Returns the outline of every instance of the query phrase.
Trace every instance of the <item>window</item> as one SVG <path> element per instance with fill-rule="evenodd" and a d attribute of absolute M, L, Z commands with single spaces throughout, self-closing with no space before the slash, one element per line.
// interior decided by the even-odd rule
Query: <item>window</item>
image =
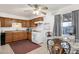
<path fill-rule="evenodd" d="M 72 18 L 72 17 L 71 13 L 68 13 L 63 15 L 62 27 L 62 31 L 63 35 L 73 35 L 73 31 L 74 33 L 73 29 Z"/>

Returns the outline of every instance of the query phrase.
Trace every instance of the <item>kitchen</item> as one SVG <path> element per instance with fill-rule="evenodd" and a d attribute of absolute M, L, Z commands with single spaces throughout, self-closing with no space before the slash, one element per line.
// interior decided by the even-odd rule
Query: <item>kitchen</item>
<path fill-rule="evenodd" d="M 22 4 L 24 5 L 18 4 L 19 5 L 15 4 L 16 5 L 12 4 L 10 5 L 2 4 L 4 5 L 0 5 L 0 9 L 1 7 L 0 12 L 1 10 L 0 15 L 0 24 L 1 22 L 0 26 L 1 24 L 0 28 L 1 38 L 0 42 L 1 40 L 1 44 L 0 48 L 1 47 L 0 49 L 2 49 L 0 52 L 1 53 L 11 53 L 13 50 L 13 48 L 11 48 L 10 43 L 14 43 L 14 47 L 15 45 L 14 41 L 15 42 L 19 42 L 20 41 L 27 40 L 31 42 L 36 43 L 35 45 L 37 45 L 37 44 L 41 46 L 42 46 L 42 43 L 45 43 L 45 46 L 42 47 L 45 47 L 46 54 L 47 53 L 46 49 L 48 48 L 46 48 L 47 36 L 46 38 L 47 32 L 51 31 L 50 32 L 54 31 L 53 30 L 53 26 L 54 22 L 53 24 L 54 20 L 53 21 L 54 17 L 50 11 L 47 10 L 52 9 L 50 7 L 50 5 L 41 5 L 41 6 L 36 4 L 31 7 L 29 4 Z M 40 10 L 38 10 L 40 9 L 35 7 L 36 6 L 43 8 Z M 21 44 L 18 44 L 22 47 L 21 48 L 24 47 L 22 48 L 26 47 L 24 46 L 25 45 L 21 46 Z M 8 47 L 8 45 L 10 49 L 12 49 L 12 51 L 9 51 Z M 34 7 L 35 8 L 37 9 L 35 11 Z M 4 47 L 4 46 L 6 46 L 5 50 Z M 43 10 L 43 12 L 39 12 L 41 11 Z M 25 41 L 23 44 L 26 43 Z M 40 52 L 42 53 L 45 51 L 41 52 L 43 51 Z M 32 49 L 29 47 L 28 47 L 28 48 Z M 25 53 L 24 51 L 23 55 Z M 32 44 L 31 46 L 33 47 Z M 25 50 L 20 50 L 23 51 Z M 29 44 L 28 46 L 30 46 Z M 18 47 L 17 49 L 19 49 Z M 27 7 L 29 8 L 26 8 Z M 48 8 L 49 6 L 49 9 Z"/>
<path fill-rule="evenodd" d="M 22 20 L 10 18 L 4 17 L 0 17 L 1 25 L 1 45 L 2 45 L 15 41 L 26 39 L 32 41 L 33 32 L 37 31 L 36 33 L 39 31 L 36 30 L 32 30 L 37 27 L 37 24 L 34 22 L 43 21 L 43 17 L 38 17 L 31 20 Z"/>

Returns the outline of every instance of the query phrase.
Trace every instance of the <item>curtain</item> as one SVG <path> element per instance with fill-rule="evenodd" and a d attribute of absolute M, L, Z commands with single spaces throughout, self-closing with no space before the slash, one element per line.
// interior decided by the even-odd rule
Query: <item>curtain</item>
<path fill-rule="evenodd" d="M 72 21 L 74 28 L 74 32 L 75 38 L 75 42 L 79 42 L 79 10 L 75 10 L 77 11 L 72 11 L 72 19 L 73 23 Z"/>
<path fill-rule="evenodd" d="M 53 35 L 56 36 L 61 36 L 61 15 L 59 14 L 60 15 L 55 15 L 54 18 L 54 24 Z"/>

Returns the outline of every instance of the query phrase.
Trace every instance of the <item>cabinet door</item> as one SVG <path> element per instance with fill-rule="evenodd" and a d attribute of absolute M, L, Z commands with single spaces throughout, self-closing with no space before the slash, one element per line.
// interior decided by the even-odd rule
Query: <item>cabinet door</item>
<path fill-rule="evenodd" d="M 31 22 L 31 27 L 36 27 L 36 25 L 34 21 L 33 20 L 29 21 Z"/>
<path fill-rule="evenodd" d="M 15 32 L 13 35 L 13 41 L 24 40 L 22 39 L 27 39 L 25 32 Z"/>
<path fill-rule="evenodd" d="M 16 19 L 17 24 L 18 23 L 22 23 L 22 20 L 20 20 Z"/>
<path fill-rule="evenodd" d="M 27 20 L 26 23 L 26 27 L 28 27 L 29 29 L 30 25 L 30 20 Z"/>
<path fill-rule="evenodd" d="M 18 36 L 18 40 L 22 40 L 25 39 L 24 36 L 25 38 L 24 33 L 25 32 L 19 32 Z"/>
<path fill-rule="evenodd" d="M 27 32 L 23 32 L 23 39 L 27 39 Z"/>
<path fill-rule="evenodd" d="M 14 32 L 13 35 L 13 41 L 17 41 L 21 39 L 20 36 L 21 35 L 17 32 Z"/>
<path fill-rule="evenodd" d="M 5 18 L 5 27 L 12 27 L 12 19 L 8 18 Z"/>
<path fill-rule="evenodd" d="M 32 41 L 32 33 L 31 32 L 27 32 L 27 39 L 31 41 Z"/>
<path fill-rule="evenodd" d="M 27 27 L 27 25 L 25 24 L 27 24 L 25 19 L 24 21 L 23 19 L 22 23 L 22 27 Z"/>
<path fill-rule="evenodd" d="M 21 23 L 22 25 L 22 27 L 27 27 L 27 25 L 26 20 L 17 20 L 17 23 Z"/>
<path fill-rule="evenodd" d="M 35 22 L 40 21 L 43 21 L 43 17 L 39 17 L 32 20 Z"/>
<path fill-rule="evenodd" d="M 11 33 L 6 33 L 5 37 L 5 41 L 6 43 L 14 41 L 13 40 L 13 34 Z"/>
<path fill-rule="evenodd" d="M 1 22 L 0 26 L 3 27 L 5 27 L 5 19 L 1 17 L 0 18 L 0 22 Z"/>

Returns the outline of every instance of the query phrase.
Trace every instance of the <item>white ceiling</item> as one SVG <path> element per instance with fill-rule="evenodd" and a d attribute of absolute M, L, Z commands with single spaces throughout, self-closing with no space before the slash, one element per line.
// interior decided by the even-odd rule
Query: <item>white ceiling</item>
<path fill-rule="evenodd" d="M 2 12 L 15 15 L 24 17 L 28 18 L 32 18 L 36 16 L 36 15 L 33 14 L 32 9 L 30 9 L 30 7 L 24 4 L 0 4 L 0 12 Z M 69 4 L 43 4 L 48 7 L 48 11 L 52 12 L 53 11 L 60 9 L 64 7 L 69 6 Z M 26 12 L 23 11 L 26 10 Z"/>

